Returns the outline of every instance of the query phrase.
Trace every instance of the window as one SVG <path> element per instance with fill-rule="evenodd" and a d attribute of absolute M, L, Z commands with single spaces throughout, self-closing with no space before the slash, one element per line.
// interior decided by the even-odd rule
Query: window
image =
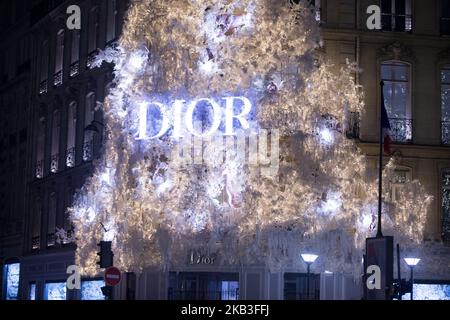
<path fill-rule="evenodd" d="M 46 283 L 45 285 L 44 296 L 44 300 L 66 300 L 66 282 L 56 282 L 54 283 Z"/>
<path fill-rule="evenodd" d="M 284 300 L 319 300 L 320 296 L 320 274 L 309 274 L 309 297 L 308 294 L 308 275 L 301 273 L 286 273 L 284 276 Z"/>
<path fill-rule="evenodd" d="M 86 96 L 85 111 L 85 121 L 84 123 L 85 127 L 92 123 L 94 119 L 96 102 L 95 101 L 95 94 L 92 92 Z M 83 160 L 88 161 L 92 160 L 93 156 L 93 132 L 88 130 L 84 132 L 83 155 Z"/>
<path fill-rule="evenodd" d="M 47 93 L 48 88 L 47 83 L 48 76 L 49 56 L 49 48 L 48 41 L 46 40 L 42 43 L 41 54 L 41 62 L 40 77 L 39 94 L 43 94 Z"/>
<path fill-rule="evenodd" d="M 80 31 L 76 29 L 72 31 L 71 54 L 70 76 L 71 77 L 72 77 L 76 76 L 79 72 L 79 68 L 80 40 Z"/>
<path fill-rule="evenodd" d="M 32 228 L 32 250 L 36 250 L 40 248 L 40 240 L 41 228 L 42 208 L 42 204 L 41 197 L 37 195 L 35 203 L 35 208 L 33 212 L 32 223 L 33 223 Z"/>
<path fill-rule="evenodd" d="M 407 168 L 399 168 L 394 170 L 393 175 L 390 182 L 390 201 L 394 203 L 398 202 L 400 199 L 400 194 L 406 183 L 412 180 L 411 175 L 411 170 Z"/>
<path fill-rule="evenodd" d="M 9 264 L 5 264 L 4 269 L 4 273 L 5 295 L 5 299 L 8 300 L 18 300 L 19 296 L 20 271 L 20 263 L 11 263 Z"/>
<path fill-rule="evenodd" d="M 239 286 L 239 282 L 237 281 L 221 281 L 221 300 L 238 300 Z"/>
<path fill-rule="evenodd" d="M 53 113 L 52 130 L 52 135 L 51 156 L 51 172 L 54 173 L 58 172 L 59 166 L 59 153 L 60 131 L 60 111 L 56 109 Z"/>
<path fill-rule="evenodd" d="M 387 31 L 406 32 L 410 32 L 412 29 L 412 11 L 411 0 L 381 0 L 382 20 L 382 30 Z"/>
<path fill-rule="evenodd" d="M 105 286 L 105 284 L 103 280 L 87 280 L 81 282 L 81 300 L 105 300 L 105 297 L 102 292 L 101 287 Z"/>
<path fill-rule="evenodd" d="M 385 84 L 384 87 L 384 101 L 387 111 L 391 128 L 391 138 L 396 142 L 411 142 L 412 138 L 411 100 L 410 79 L 410 65 L 406 63 L 395 61 L 388 61 L 381 64 L 381 77 Z"/>
<path fill-rule="evenodd" d="M 39 120 L 38 127 L 37 149 L 36 166 L 36 178 L 41 179 L 39 178 L 43 178 L 44 174 L 44 162 L 45 140 L 45 136 L 46 124 L 45 117 L 41 117 Z"/>
<path fill-rule="evenodd" d="M 97 45 L 98 37 L 98 8 L 92 8 L 89 14 L 89 19 L 88 46 L 88 52 L 87 67 L 90 67 L 94 59 L 98 44 Z"/>
<path fill-rule="evenodd" d="M 54 81 L 54 85 L 57 86 L 62 84 L 63 75 L 62 72 L 63 68 L 64 46 L 64 30 L 60 30 L 57 34 L 56 38 L 55 59 L 55 68 Z"/>
<path fill-rule="evenodd" d="M 443 171 L 442 175 L 441 188 L 442 208 L 442 239 L 447 242 L 450 241 L 450 169 Z"/>
<path fill-rule="evenodd" d="M 449 65 L 441 69 L 441 130 L 441 142 L 446 145 L 450 145 L 450 65 Z"/>
<path fill-rule="evenodd" d="M 440 0 L 441 8 L 440 28 L 441 34 L 444 35 L 450 35 L 450 0 Z"/>
<path fill-rule="evenodd" d="M 108 43 L 116 38 L 116 19 L 117 13 L 116 0 L 109 0 L 107 3 L 108 8 L 107 15 L 107 29 L 106 42 Z"/>
<path fill-rule="evenodd" d="M 47 246 L 54 246 L 55 244 L 56 217 L 57 213 L 57 199 L 56 194 L 57 193 L 53 192 L 50 194 L 49 205 L 48 215 L 47 228 Z"/>
<path fill-rule="evenodd" d="M 36 300 L 36 283 L 30 283 L 29 288 L 29 292 L 28 296 L 29 300 Z"/>
<path fill-rule="evenodd" d="M 76 140 L 76 135 L 77 113 L 77 106 L 76 102 L 71 102 L 68 109 L 67 139 L 66 162 L 67 167 L 75 167 L 75 160 L 76 152 L 75 154 Z"/>

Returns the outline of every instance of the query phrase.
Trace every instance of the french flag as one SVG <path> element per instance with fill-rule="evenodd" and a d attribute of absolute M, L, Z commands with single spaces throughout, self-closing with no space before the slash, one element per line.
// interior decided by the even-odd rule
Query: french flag
<path fill-rule="evenodd" d="M 383 140 L 382 142 L 384 145 L 384 152 L 389 155 L 390 155 L 391 151 L 390 147 L 391 143 L 390 131 L 391 129 L 387 112 L 385 105 L 384 96 L 384 82 L 382 82 L 381 85 L 381 120 L 382 136 Z"/>

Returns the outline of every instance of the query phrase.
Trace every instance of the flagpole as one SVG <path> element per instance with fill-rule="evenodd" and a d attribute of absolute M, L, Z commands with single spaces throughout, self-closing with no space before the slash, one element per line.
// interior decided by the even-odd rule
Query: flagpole
<path fill-rule="evenodd" d="M 377 233 L 376 237 L 378 238 L 383 237 L 382 230 L 382 224 L 381 220 L 382 210 L 382 172 L 383 150 L 383 133 L 382 114 L 383 110 L 380 109 L 380 113 L 379 134 L 379 172 L 378 187 L 378 216 Z M 384 103 L 384 82 L 382 81 L 380 82 L 381 92 L 381 102 L 382 100 L 381 107 Z"/>

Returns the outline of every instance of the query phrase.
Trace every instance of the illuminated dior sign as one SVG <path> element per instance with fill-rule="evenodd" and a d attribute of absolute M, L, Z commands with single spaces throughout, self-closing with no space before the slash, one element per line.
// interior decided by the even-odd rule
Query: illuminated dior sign
<path fill-rule="evenodd" d="M 250 125 L 247 118 L 252 109 L 252 105 L 249 99 L 245 97 L 236 97 L 232 96 L 222 98 L 225 102 L 225 110 L 222 109 L 220 103 L 211 98 L 202 98 L 187 102 L 184 100 L 174 100 L 171 110 L 161 102 L 144 102 L 139 105 L 139 130 L 137 139 L 142 140 L 159 138 L 166 134 L 172 126 L 173 129 L 172 134 L 174 138 L 183 138 L 184 127 L 192 136 L 204 138 L 214 135 L 219 129 L 223 120 L 224 128 L 224 136 L 230 136 L 235 135 L 233 128 L 236 119 L 244 130 L 249 129 Z M 194 114 L 201 109 L 209 109 L 209 113 L 211 114 L 209 128 L 205 131 L 200 131 L 195 126 L 195 118 Z M 149 112 L 150 108 L 158 110 L 160 119 L 158 129 L 149 128 Z M 241 108 L 240 112 L 235 112 L 236 106 L 239 104 Z M 153 129 L 154 132 L 150 136 L 148 133 L 149 129 Z"/>

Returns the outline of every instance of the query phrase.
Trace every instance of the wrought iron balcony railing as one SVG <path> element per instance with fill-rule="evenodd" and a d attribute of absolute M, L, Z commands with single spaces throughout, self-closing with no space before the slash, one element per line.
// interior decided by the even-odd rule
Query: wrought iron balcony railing
<path fill-rule="evenodd" d="M 66 166 L 70 168 L 75 166 L 75 157 L 76 153 L 75 152 L 75 148 L 71 148 L 66 151 Z"/>
<path fill-rule="evenodd" d="M 41 161 L 37 161 L 36 166 L 36 178 L 40 179 L 43 178 L 44 167 L 44 163 L 43 160 L 39 160 Z"/>
<path fill-rule="evenodd" d="M 384 31 L 407 32 L 411 32 L 412 30 L 412 15 L 403 14 L 387 13 L 382 13 L 382 30 Z"/>
<path fill-rule="evenodd" d="M 72 63 L 70 66 L 69 74 L 71 78 L 72 78 L 78 75 L 79 73 L 79 61 L 75 61 L 77 62 Z"/>
<path fill-rule="evenodd" d="M 62 84 L 63 80 L 63 74 L 62 70 L 54 74 L 54 86 L 60 86 Z"/>
<path fill-rule="evenodd" d="M 412 131 L 413 123 L 412 119 L 394 118 L 390 118 L 389 121 L 391 129 L 390 132 L 391 139 L 395 142 L 406 143 L 411 143 L 412 141 Z"/>
<path fill-rule="evenodd" d="M 442 121 L 441 124 L 441 143 L 444 145 L 450 145 L 450 121 Z"/>
<path fill-rule="evenodd" d="M 50 171 L 53 173 L 57 173 L 59 168 L 59 154 L 53 154 L 51 158 L 51 162 Z"/>
<path fill-rule="evenodd" d="M 446 17 L 442 17 L 440 20 L 440 29 L 441 35 L 450 35 L 450 18 Z"/>
<path fill-rule="evenodd" d="M 48 247 L 53 246 L 54 246 L 56 242 L 56 238 L 55 233 L 48 233 L 47 236 L 47 245 Z"/>
<path fill-rule="evenodd" d="M 36 250 L 40 249 L 40 237 L 38 236 L 32 238 L 32 250 Z"/>
<path fill-rule="evenodd" d="M 84 142 L 83 147 L 83 161 L 91 161 L 93 158 L 93 140 L 88 140 Z"/>
<path fill-rule="evenodd" d="M 39 94 L 42 95 L 47 93 L 48 91 L 48 85 L 47 80 L 43 80 L 45 81 L 41 81 L 39 85 Z"/>
<path fill-rule="evenodd" d="M 94 51 L 88 54 L 87 61 L 87 65 L 86 63 L 87 68 L 91 68 L 92 65 L 95 60 L 95 59 L 97 55 L 97 50 Z"/>
<path fill-rule="evenodd" d="M 349 115 L 346 133 L 347 138 L 352 139 L 359 139 L 360 135 L 360 116 L 359 112 L 351 112 Z"/>

